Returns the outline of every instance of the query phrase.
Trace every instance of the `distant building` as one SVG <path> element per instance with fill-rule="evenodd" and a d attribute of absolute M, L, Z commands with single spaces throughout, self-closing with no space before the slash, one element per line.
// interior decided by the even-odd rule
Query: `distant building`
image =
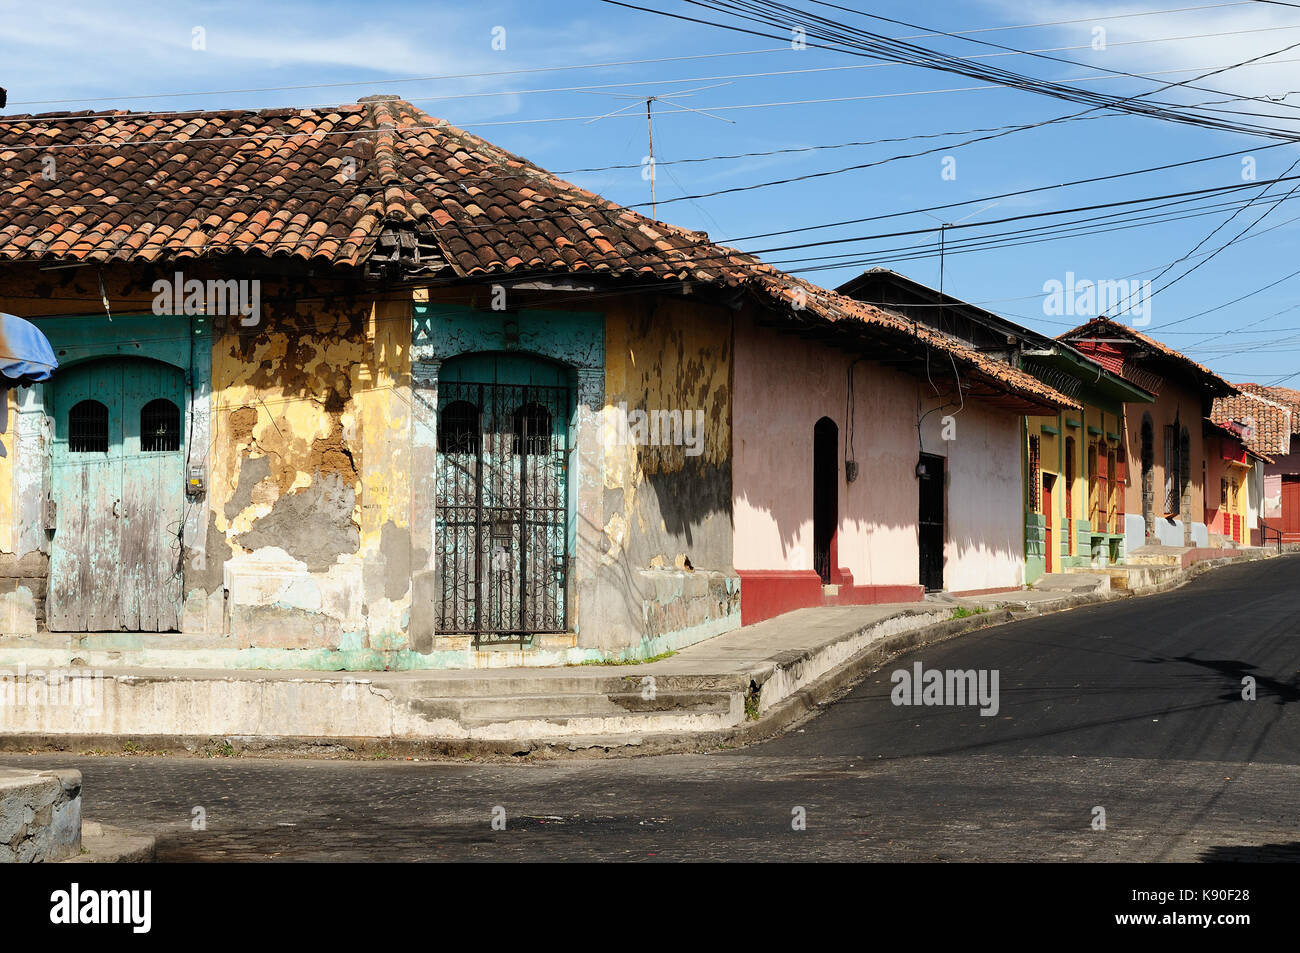
<path fill-rule="evenodd" d="M 1026 582 L 1034 582 L 1044 574 L 1072 568 L 1098 568 L 1122 562 L 1125 553 L 1124 494 L 1126 456 L 1124 434 L 1125 403 L 1150 404 L 1153 394 L 1100 364 L 1067 343 L 1039 333 L 978 306 L 956 299 L 888 269 L 876 268 L 841 286 L 840 290 L 864 302 L 888 309 L 969 345 L 1032 376 L 1073 399 L 1078 406 L 1045 414 L 1029 414 L 1022 422 L 1013 465 L 1009 457 L 999 463 L 1003 470 L 1022 473 L 1021 504 L 1015 516 L 1023 538 Z"/>
<path fill-rule="evenodd" d="M 1126 544 L 1130 551 L 1146 543 L 1183 547 L 1205 548 L 1210 545 L 1209 530 L 1205 522 L 1209 456 L 1204 423 L 1210 416 L 1215 399 L 1234 395 L 1237 390 L 1221 377 L 1169 347 L 1125 325 L 1100 316 L 1059 337 L 1113 372 L 1156 396 L 1150 408 L 1128 408 L 1122 436 L 1127 455 L 1124 519 Z"/>
<path fill-rule="evenodd" d="M 1300 392 L 1287 388 L 1238 383 L 1239 394 L 1215 400 L 1211 416 L 1215 423 L 1233 428 L 1247 447 L 1262 459 L 1262 473 L 1259 490 L 1258 527 L 1252 524 L 1252 541 L 1271 542 L 1280 534 L 1285 542 L 1300 542 L 1300 440 Z M 1256 540 L 1257 535 L 1268 538 Z"/>

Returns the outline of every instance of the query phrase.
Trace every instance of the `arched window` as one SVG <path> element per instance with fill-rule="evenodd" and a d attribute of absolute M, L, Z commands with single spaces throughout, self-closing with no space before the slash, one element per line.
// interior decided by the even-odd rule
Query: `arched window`
<path fill-rule="evenodd" d="M 100 453 L 108 453 L 108 408 L 97 400 L 84 400 L 79 402 L 70 409 L 68 422 L 69 452 Z"/>
<path fill-rule="evenodd" d="M 141 409 L 140 448 L 142 452 L 161 451 L 174 451 L 180 449 L 180 413 L 176 405 L 167 399 L 159 398 L 149 402 Z"/>
<path fill-rule="evenodd" d="M 541 403 L 530 402 L 515 410 L 513 417 L 513 430 L 514 434 L 513 451 L 515 455 L 544 455 L 550 452 L 551 440 L 551 414 Z"/>
<path fill-rule="evenodd" d="M 473 404 L 464 400 L 455 400 L 446 405 L 439 415 L 437 441 L 439 451 L 451 454 L 465 454 L 478 455 L 480 447 L 481 431 L 479 409 Z"/>

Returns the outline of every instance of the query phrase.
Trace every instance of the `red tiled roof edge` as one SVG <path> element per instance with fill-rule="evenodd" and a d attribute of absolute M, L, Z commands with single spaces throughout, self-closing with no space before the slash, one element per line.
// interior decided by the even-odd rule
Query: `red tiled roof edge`
<path fill-rule="evenodd" d="M 1118 334 L 1127 338 L 1135 343 L 1145 345 L 1168 359 L 1181 363 L 1188 369 L 1201 376 L 1212 386 L 1230 394 L 1236 391 L 1235 386 L 1209 369 L 1179 352 L 1133 328 L 1104 317 L 1096 317 L 1071 330 L 1058 335 L 1056 339 L 1072 343 L 1071 338 L 1084 332 L 1099 331 L 1109 334 Z"/>

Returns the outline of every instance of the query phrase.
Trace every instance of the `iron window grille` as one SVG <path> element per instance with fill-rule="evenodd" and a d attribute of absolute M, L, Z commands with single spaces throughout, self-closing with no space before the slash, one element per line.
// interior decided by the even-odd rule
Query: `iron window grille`
<path fill-rule="evenodd" d="M 70 452 L 87 453 L 108 453 L 109 431 L 108 408 L 99 401 L 88 399 L 79 402 L 70 409 L 68 422 L 69 448 Z"/>
<path fill-rule="evenodd" d="M 180 413 L 176 405 L 167 399 L 160 398 L 148 402 L 141 411 L 140 448 L 142 452 L 175 451 L 180 448 Z"/>

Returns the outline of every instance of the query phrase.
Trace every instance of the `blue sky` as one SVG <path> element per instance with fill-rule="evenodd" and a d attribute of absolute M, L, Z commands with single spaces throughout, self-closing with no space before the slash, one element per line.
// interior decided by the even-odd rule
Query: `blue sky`
<path fill-rule="evenodd" d="M 1047 120 L 1087 108 L 970 79 L 692 24 L 588 0 L 456 3 L 62 2 L 54 6 L 0 2 L 0 84 L 9 88 L 9 113 L 85 109 L 253 108 L 347 102 L 372 93 L 394 93 L 619 203 L 650 201 L 640 164 L 648 152 L 643 97 L 654 95 L 657 216 L 751 251 L 828 240 L 837 244 L 764 253 L 764 258 L 832 288 L 870 264 L 886 265 L 931 285 L 939 284 L 938 231 L 887 240 L 863 237 L 951 224 L 943 271 L 944 290 L 1054 335 L 1090 316 L 1052 313 L 1043 286 L 1052 281 L 1151 279 L 1222 224 L 1222 229 L 1163 280 L 1175 277 L 1244 228 L 1270 206 L 1256 204 L 1225 225 L 1232 209 L 1161 223 L 1031 243 L 963 253 L 959 244 L 983 233 L 1021 230 L 1046 220 L 980 225 L 991 219 L 1243 183 L 1243 158 L 1252 160 L 1258 181 L 1281 175 L 1300 157 L 1300 148 L 1276 140 L 1184 126 L 1146 117 L 1105 116 L 1043 127 L 957 148 L 964 136 L 911 138 Z M 1176 0 L 1092 4 L 995 0 L 958 3 L 844 0 L 845 6 L 967 36 L 914 41 L 960 56 L 999 53 L 973 38 L 1077 61 L 1078 66 L 1021 55 L 984 56 L 984 63 L 1129 97 L 1300 42 L 1300 9 L 1267 3 Z M 1300 276 L 1279 281 L 1295 270 L 1300 191 L 1239 240 L 1151 301 L 1146 331 L 1237 381 L 1300 381 Z M 1226 96 L 1174 89 L 1157 97 L 1182 103 L 1300 91 L 1300 47 L 1202 81 Z M 996 200 L 989 196 L 1242 150 L 1251 152 L 1159 172 Z M 1276 102 L 1248 100 L 1224 107 L 1282 115 L 1269 124 L 1300 130 L 1300 93 Z M 842 169 L 938 146 L 931 154 L 794 182 L 698 198 L 692 196 Z M 893 37 L 924 32 L 822 7 L 822 13 Z M 676 0 L 643 5 L 735 23 Z M 891 218 L 833 228 L 808 227 L 886 214 Z M 1099 75 L 1097 68 L 1147 74 L 1150 80 Z M 780 154 L 688 162 L 682 160 L 797 149 Z M 909 209 L 970 202 L 929 216 Z M 747 237 L 795 228 L 806 231 L 766 238 Z"/>

